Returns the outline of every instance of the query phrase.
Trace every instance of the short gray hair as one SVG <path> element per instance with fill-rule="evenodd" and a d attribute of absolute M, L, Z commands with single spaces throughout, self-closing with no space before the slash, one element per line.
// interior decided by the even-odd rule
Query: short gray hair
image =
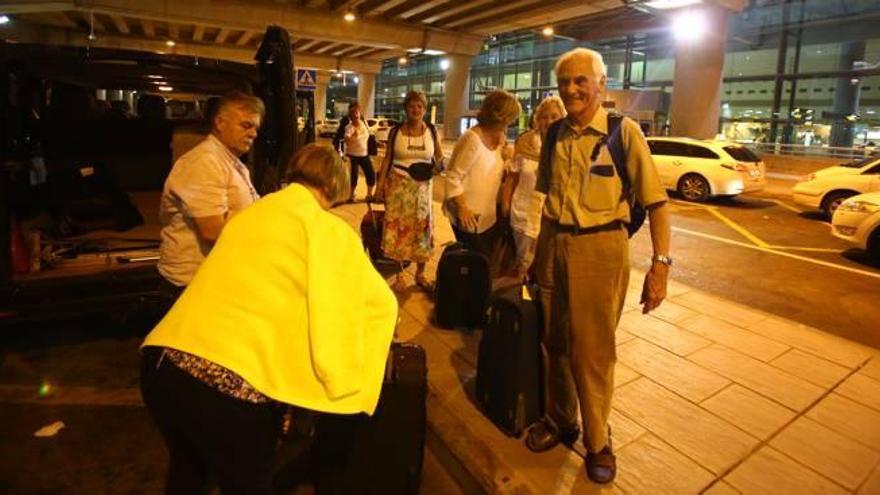
<path fill-rule="evenodd" d="M 233 91 L 222 96 L 217 103 L 214 112 L 212 121 L 229 109 L 233 107 L 243 109 L 249 112 L 259 114 L 261 119 L 265 116 L 265 106 L 262 100 L 258 97 L 239 91 Z"/>
<path fill-rule="evenodd" d="M 607 77 L 607 69 L 602 56 L 600 53 L 593 50 L 581 47 L 578 47 L 563 54 L 557 61 L 554 68 L 554 72 L 558 75 L 560 67 L 564 64 L 576 58 L 584 58 L 589 60 L 592 65 L 594 72 Z"/>
<path fill-rule="evenodd" d="M 351 191 L 349 171 L 337 152 L 329 146 L 313 143 L 302 148 L 291 158 L 286 171 L 286 182 L 293 182 L 312 187 L 322 192 L 327 200 L 334 204 L 343 201 L 349 197 Z"/>

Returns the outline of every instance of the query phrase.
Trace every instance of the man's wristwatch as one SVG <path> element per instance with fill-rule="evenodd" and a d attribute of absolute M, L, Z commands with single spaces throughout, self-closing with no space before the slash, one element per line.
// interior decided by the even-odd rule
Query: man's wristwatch
<path fill-rule="evenodd" d="M 658 262 L 666 265 L 670 267 L 671 267 L 673 263 L 672 258 L 666 255 L 660 254 L 655 254 L 652 258 L 652 262 Z"/>

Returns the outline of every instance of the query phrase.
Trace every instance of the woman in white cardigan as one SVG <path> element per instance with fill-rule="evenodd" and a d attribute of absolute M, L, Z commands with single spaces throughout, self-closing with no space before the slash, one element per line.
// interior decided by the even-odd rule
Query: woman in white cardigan
<path fill-rule="evenodd" d="M 447 168 L 447 212 L 451 218 L 452 228 L 457 240 L 468 244 L 472 248 L 489 255 L 496 233 L 496 204 L 504 169 L 507 127 L 519 117 L 521 106 L 514 95 L 501 89 L 487 94 L 477 115 L 478 124 L 464 133 L 457 142 Z"/>

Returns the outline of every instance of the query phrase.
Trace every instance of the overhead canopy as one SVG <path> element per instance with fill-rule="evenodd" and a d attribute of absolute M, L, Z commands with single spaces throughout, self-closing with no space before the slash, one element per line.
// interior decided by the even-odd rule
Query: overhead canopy
<path fill-rule="evenodd" d="M 473 55 L 480 51 L 484 36 L 540 28 L 547 25 L 577 26 L 593 17 L 600 19 L 596 32 L 642 29 L 649 20 L 639 17 L 640 13 L 658 13 L 644 0 L 187 0 L 86 0 L 51 1 L 24 0 L 0 3 L 0 13 L 12 16 L 13 22 L 0 27 L 0 38 L 24 42 L 119 48 L 209 57 L 250 63 L 268 24 L 278 25 L 289 31 L 298 67 L 378 73 L 381 60 L 398 56 L 414 50 Z M 735 10 L 743 8 L 747 0 L 703 0 Z M 343 19 L 344 14 L 352 14 L 356 19 L 350 22 Z"/>

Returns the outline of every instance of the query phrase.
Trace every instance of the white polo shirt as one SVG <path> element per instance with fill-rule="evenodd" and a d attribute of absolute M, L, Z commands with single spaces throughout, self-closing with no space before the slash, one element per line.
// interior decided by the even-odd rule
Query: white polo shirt
<path fill-rule="evenodd" d="M 247 167 L 220 141 L 213 135 L 209 135 L 205 140 L 177 160 L 165 182 L 160 204 L 159 219 L 162 226 L 161 235 L 160 257 L 158 265 L 159 272 L 170 282 L 179 286 L 187 286 L 213 245 L 198 238 L 193 218 L 224 215 L 228 218 L 244 209 L 258 199 L 258 195 L 253 187 Z"/>

